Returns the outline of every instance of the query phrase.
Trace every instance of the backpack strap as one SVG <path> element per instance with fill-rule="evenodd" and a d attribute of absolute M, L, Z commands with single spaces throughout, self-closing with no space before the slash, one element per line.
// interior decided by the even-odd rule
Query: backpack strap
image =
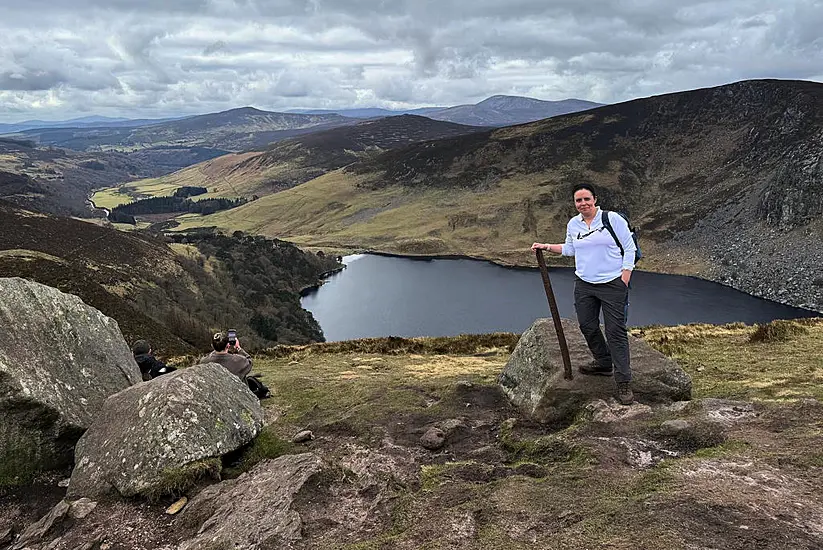
<path fill-rule="evenodd" d="M 610 222 L 609 217 L 609 211 L 607 210 L 601 209 L 601 220 L 603 225 L 612 236 L 616 244 L 620 250 L 621 256 L 625 255 L 623 246 L 616 234 Z"/>

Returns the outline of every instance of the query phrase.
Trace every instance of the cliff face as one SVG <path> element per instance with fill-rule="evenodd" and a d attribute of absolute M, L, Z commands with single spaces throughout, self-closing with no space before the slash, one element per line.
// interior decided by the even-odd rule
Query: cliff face
<path fill-rule="evenodd" d="M 807 225 L 819 218 L 823 212 L 823 164 L 820 157 L 823 152 L 823 130 L 808 140 L 802 142 L 793 150 L 788 152 L 784 161 L 764 191 L 758 209 L 759 216 L 770 226 L 785 230 Z"/>

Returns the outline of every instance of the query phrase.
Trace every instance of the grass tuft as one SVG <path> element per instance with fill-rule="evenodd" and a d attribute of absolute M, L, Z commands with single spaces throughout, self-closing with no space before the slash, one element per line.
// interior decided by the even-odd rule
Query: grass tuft
<path fill-rule="evenodd" d="M 168 496 L 175 498 L 181 497 L 205 478 L 220 479 L 221 468 L 221 460 L 217 458 L 207 458 L 176 468 L 169 468 L 162 471 L 160 481 L 142 494 L 151 502 L 156 502 Z"/>
<path fill-rule="evenodd" d="M 281 438 L 267 425 L 249 445 L 239 451 L 239 458 L 230 466 L 226 467 L 224 471 L 225 477 L 229 478 L 236 477 L 252 468 L 261 461 L 268 459 L 274 459 L 290 453 L 294 447 L 291 442 Z"/>
<path fill-rule="evenodd" d="M 808 329 L 795 321 L 787 320 L 776 320 L 769 323 L 760 325 L 756 325 L 754 331 L 749 338 L 749 342 L 754 343 L 784 342 L 789 340 L 796 336 L 801 335 L 808 334 Z"/>
<path fill-rule="evenodd" d="M 368 338 L 353 340 L 297 346 L 281 345 L 265 350 L 263 354 L 274 358 L 289 357 L 296 359 L 314 354 L 365 353 L 387 355 L 428 354 L 447 355 L 469 355 L 488 352 L 497 349 L 505 349 L 512 352 L 520 336 L 512 333 L 493 333 L 491 334 L 467 334 L 451 337 L 430 337 L 408 338 L 394 337 Z"/>

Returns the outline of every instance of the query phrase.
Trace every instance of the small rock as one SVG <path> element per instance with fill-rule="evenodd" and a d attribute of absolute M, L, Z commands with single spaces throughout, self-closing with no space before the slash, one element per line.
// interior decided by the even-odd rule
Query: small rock
<path fill-rule="evenodd" d="M 180 512 L 185 506 L 188 502 L 188 497 L 182 497 L 167 508 L 165 512 L 168 515 L 174 515 Z"/>
<path fill-rule="evenodd" d="M 674 435 L 685 430 L 689 429 L 691 425 L 688 421 L 679 419 L 665 421 L 661 424 L 661 428 L 664 434 L 669 435 Z"/>
<path fill-rule="evenodd" d="M 102 539 L 99 539 L 88 542 L 78 549 L 80 550 L 101 550 L 103 547 Z"/>
<path fill-rule="evenodd" d="M 446 439 L 446 434 L 441 429 L 433 427 L 426 431 L 420 440 L 423 447 L 430 450 L 439 450 L 444 446 Z"/>
<path fill-rule="evenodd" d="M 24 549 L 31 543 L 43 540 L 52 530 L 56 526 L 60 525 L 64 520 L 70 509 L 69 501 L 61 500 L 48 513 L 35 523 L 27 527 L 21 535 L 20 539 L 14 549 Z"/>
<path fill-rule="evenodd" d="M 82 519 L 89 515 L 96 507 L 97 503 L 87 498 L 82 498 L 71 503 L 68 515 L 74 519 Z"/>
<path fill-rule="evenodd" d="M 651 412 L 651 407 L 641 403 L 635 402 L 628 406 L 619 405 L 616 400 L 612 399 L 608 401 L 601 399 L 590 402 L 584 408 L 591 413 L 593 422 L 608 423 L 631 418 Z"/>
<path fill-rule="evenodd" d="M 464 439 L 470 435 L 471 431 L 471 427 L 468 425 L 461 419 L 449 419 L 444 421 L 437 423 L 435 427 L 438 428 L 444 432 L 447 439 L 451 441 Z"/>
<path fill-rule="evenodd" d="M 749 402 L 728 400 L 712 398 L 704 398 L 702 401 L 702 406 L 705 413 L 709 420 L 727 425 L 756 416 L 756 412 L 753 404 Z"/>
<path fill-rule="evenodd" d="M 663 409 L 675 412 L 680 412 L 686 409 L 693 402 L 689 401 L 676 401 L 670 404 L 662 406 Z"/>
<path fill-rule="evenodd" d="M 314 439 L 313 432 L 309 430 L 305 430 L 296 434 L 292 439 L 292 443 L 301 443 L 309 441 Z"/>
<path fill-rule="evenodd" d="M 64 488 L 68 487 L 70 482 L 70 478 L 66 478 L 58 482 L 58 487 Z"/>

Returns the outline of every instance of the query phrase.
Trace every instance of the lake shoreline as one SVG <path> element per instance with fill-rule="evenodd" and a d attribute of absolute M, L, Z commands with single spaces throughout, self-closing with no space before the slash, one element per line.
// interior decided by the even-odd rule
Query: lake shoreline
<path fill-rule="evenodd" d="M 526 265 L 504 262 L 485 257 L 462 254 L 404 254 L 371 249 L 353 249 L 350 255 L 362 254 L 419 261 L 448 260 L 468 260 L 484 262 L 506 269 L 528 271 L 540 271 L 538 266 Z M 752 297 L 776 303 L 799 310 L 817 314 L 813 316 L 823 316 L 823 309 L 813 309 L 801 307 L 788 302 L 753 294 L 719 280 L 711 279 L 691 274 L 671 273 L 663 271 L 657 271 L 645 270 L 641 267 L 635 271 L 639 272 L 652 273 L 690 278 L 699 281 L 711 282 L 743 293 Z M 569 266 L 559 265 L 553 265 L 547 261 L 547 269 L 560 268 L 574 268 Z M 306 294 L 301 291 L 301 298 L 315 289 L 318 289 L 322 284 L 307 290 Z M 547 256 L 548 261 L 552 256 Z"/>

